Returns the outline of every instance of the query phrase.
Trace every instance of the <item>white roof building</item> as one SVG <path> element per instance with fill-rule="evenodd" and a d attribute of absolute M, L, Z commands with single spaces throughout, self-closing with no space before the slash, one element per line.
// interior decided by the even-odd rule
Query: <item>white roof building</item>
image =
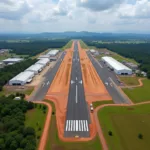
<path fill-rule="evenodd" d="M 47 55 L 52 56 L 56 56 L 59 52 L 59 50 L 52 50 L 48 52 Z"/>
<path fill-rule="evenodd" d="M 29 82 L 31 82 L 33 77 L 34 77 L 34 72 L 26 71 L 24 72 L 22 72 L 13 78 L 9 81 L 9 85 L 24 85 Z"/>
<path fill-rule="evenodd" d="M 129 68 L 116 60 L 114 58 L 105 56 L 106 57 L 102 57 L 102 61 L 103 61 L 112 69 L 113 69 L 116 74 L 121 74 L 119 75 L 127 74 L 125 75 L 129 74 L 132 74 L 132 69 Z"/>
<path fill-rule="evenodd" d="M 91 53 L 95 53 L 96 51 L 93 49 L 90 50 Z"/>
<path fill-rule="evenodd" d="M 44 65 L 39 64 L 35 64 L 26 69 L 26 71 L 29 71 L 34 72 L 35 75 L 42 71 L 42 70 L 44 67 Z"/>
<path fill-rule="evenodd" d="M 19 58 L 9 58 L 2 61 L 5 63 L 16 63 L 24 60 L 25 59 Z"/>
<path fill-rule="evenodd" d="M 37 62 L 36 63 L 36 64 L 40 64 L 44 66 L 46 66 L 49 62 L 50 60 L 47 58 L 43 58 L 45 59 L 41 59 Z"/>

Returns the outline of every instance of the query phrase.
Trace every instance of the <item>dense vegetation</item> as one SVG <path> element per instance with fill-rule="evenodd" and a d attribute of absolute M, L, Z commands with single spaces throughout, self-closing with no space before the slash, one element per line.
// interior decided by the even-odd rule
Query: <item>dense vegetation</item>
<path fill-rule="evenodd" d="M 35 60 L 29 59 L 24 61 L 23 61 L 19 63 L 17 63 L 13 65 L 7 66 L 1 69 L 0 70 L 0 91 L 1 91 L 3 86 L 12 78 L 18 74 L 23 71 L 37 61 Z"/>
<path fill-rule="evenodd" d="M 15 96 L 11 95 L 8 97 L 1 97 L 0 100 L 0 150 L 35 150 L 36 146 L 36 138 L 35 131 L 33 128 L 29 127 L 25 127 L 24 123 L 25 121 L 25 114 L 27 111 L 28 110 L 33 109 L 34 106 L 32 102 L 28 102 L 23 100 L 18 101 L 12 100 L 14 97 Z"/>
<path fill-rule="evenodd" d="M 2 42 L 1 40 L 0 45 L 0 49 L 4 48 L 6 49 L 10 49 L 14 50 L 12 52 L 17 54 L 20 55 L 26 55 L 33 56 L 44 51 L 45 50 L 49 48 L 60 48 L 67 44 L 69 40 L 67 39 L 59 39 L 55 40 L 39 40 L 35 41 L 23 42 L 25 43 L 21 42 L 10 42 L 4 41 Z"/>
<path fill-rule="evenodd" d="M 150 78 L 150 43 L 140 44 L 102 44 L 95 42 L 89 41 L 85 41 L 88 46 L 94 46 L 98 48 L 106 48 L 119 54 L 124 56 L 128 58 L 132 58 L 136 60 L 136 61 L 141 64 L 140 65 L 141 70 L 142 70 L 148 73 L 148 77 Z"/>

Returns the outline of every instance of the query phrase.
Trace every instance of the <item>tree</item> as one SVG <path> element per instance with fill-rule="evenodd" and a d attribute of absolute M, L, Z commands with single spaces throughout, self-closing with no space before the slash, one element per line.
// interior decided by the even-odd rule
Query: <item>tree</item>
<path fill-rule="evenodd" d="M 150 79 L 150 71 L 148 71 L 147 76 L 148 79 Z"/>
<path fill-rule="evenodd" d="M 31 127 L 26 127 L 24 130 L 24 136 L 32 135 L 35 136 L 35 130 Z"/>
<path fill-rule="evenodd" d="M 108 135 L 111 136 L 113 135 L 112 131 L 108 131 Z"/>
<path fill-rule="evenodd" d="M 10 145 L 10 149 L 12 150 L 16 150 L 18 147 L 18 145 L 16 141 L 14 140 L 13 140 Z"/>
<path fill-rule="evenodd" d="M 143 139 L 143 135 L 140 133 L 139 132 L 138 137 L 139 139 Z"/>

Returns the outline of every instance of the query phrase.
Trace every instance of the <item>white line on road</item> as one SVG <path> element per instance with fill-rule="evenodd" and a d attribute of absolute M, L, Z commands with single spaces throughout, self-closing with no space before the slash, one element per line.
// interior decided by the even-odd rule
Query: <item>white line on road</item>
<path fill-rule="evenodd" d="M 77 76 L 76 79 L 77 80 L 78 80 Z"/>
<path fill-rule="evenodd" d="M 99 63 L 101 62 L 98 62 L 100 67 L 103 68 L 101 64 Z"/>
<path fill-rule="evenodd" d="M 47 84 L 48 86 L 50 82 L 48 80 Z"/>
<path fill-rule="evenodd" d="M 77 101 L 78 95 L 78 86 L 76 84 L 76 103 L 78 103 L 78 99 Z"/>
<path fill-rule="evenodd" d="M 78 120 L 76 120 L 76 131 L 78 131 Z"/>

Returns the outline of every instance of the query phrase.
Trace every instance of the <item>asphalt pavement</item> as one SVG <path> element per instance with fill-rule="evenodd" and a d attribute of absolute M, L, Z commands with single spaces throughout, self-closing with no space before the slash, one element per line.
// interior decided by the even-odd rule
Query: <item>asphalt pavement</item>
<path fill-rule="evenodd" d="M 67 109 L 66 120 L 64 131 L 64 136 L 67 137 L 77 137 L 75 136 L 82 137 L 89 137 L 89 131 L 90 115 L 88 110 L 88 106 L 85 99 L 84 87 L 83 86 L 82 75 L 80 63 L 78 48 L 77 41 L 75 41 L 73 57 L 72 62 L 72 67 L 70 85 L 68 99 Z"/>
<path fill-rule="evenodd" d="M 32 100 L 36 101 L 40 101 L 44 99 L 47 92 L 48 92 L 48 88 L 49 89 L 56 74 L 59 68 L 61 63 L 63 60 L 65 56 L 66 52 L 63 52 L 62 54 L 57 61 L 55 65 L 52 69 L 50 68 L 44 76 L 43 75 L 44 79 L 43 82 L 37 87 L 37 91 L 36 89 L 33 94 L 31 96 L 29 100 L 30 101 L 34 101 Z"/>
<path fill-rule="evenodd" d="M 96 70 L 100 78 L 105 86 L 107 90 L 111 96 L 114 102 L 114 103 L 119 104 L 123 104 L 121 103 L 127 104 L 131 103 L 130 102 L 123 92 L 122 93 L 118 87 L 118 85 L 120 85 L 114 72 L 108 70 L 108 69 L 105 65 L 104 63 L 100 62 L 99 62 L 93 58 L 93 57 L 90 52 L 87 52 L 87 54 L 92 63 Z"/>

